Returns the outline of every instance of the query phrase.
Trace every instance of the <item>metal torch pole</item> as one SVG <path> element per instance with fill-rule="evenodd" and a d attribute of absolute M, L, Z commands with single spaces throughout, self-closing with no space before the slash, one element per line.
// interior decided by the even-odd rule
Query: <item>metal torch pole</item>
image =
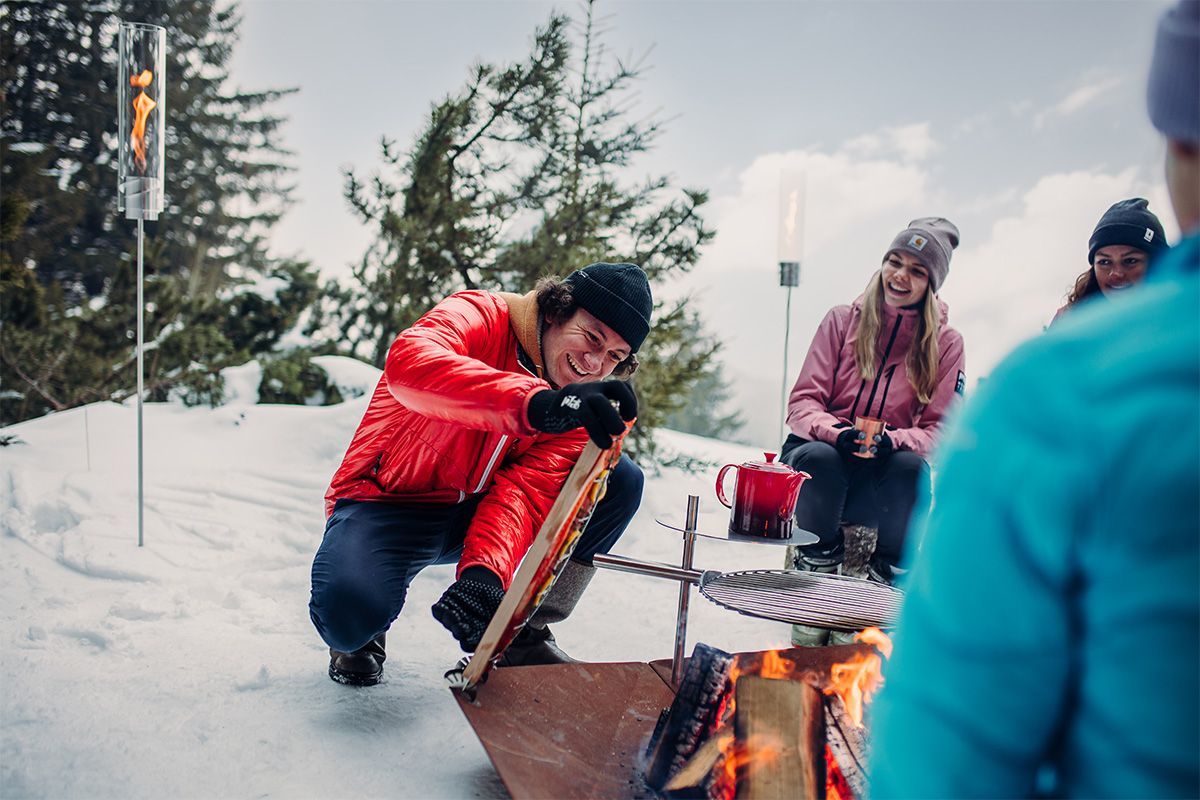
<path fill-rule="evenodd" d="M 787 295 L 785 317 L 785 334 L 783 350 L 783 364 L 781 386 L 781 395 L 780 418 L 778 436 L 784 437 L 785 422 L 788 393 L 789 365 L 788 351 L 789 351 L 790 330 L 792 286 L 790 284 L 787 288 Z"/>
<path fill-rule="evenodd" d="M 677 615 L 677 625 L 672 664 L 672 683 L 677 688 L 681 685 L 682 668 L 685 649 L 691 584 L 681 581 Z M 691 570 L 692 566 L 697 524 L 699 496 L 689 495 L 687 501 L 683 553 L 681 565 L 684 570 Z"/>
<path fill-rule="evenodd" d="M 137 480 L 138 502 L 138 546 L 142 548 L 144 540 L 143 443 L 143 375 L 144 309 L 143 286 L 143 253 L 144 221 L 140 215 L 137 221 L 137 371 Z"/>

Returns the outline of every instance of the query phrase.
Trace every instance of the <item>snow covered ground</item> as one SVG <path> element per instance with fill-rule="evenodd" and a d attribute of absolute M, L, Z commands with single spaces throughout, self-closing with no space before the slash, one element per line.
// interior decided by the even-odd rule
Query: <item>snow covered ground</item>
<path fill-rule="evenodd" d="M 145 407 L 145 547 L 137 548 L 135 407 L 102 403 L 33 420 L 0 431 L 21 440 L 0 453 L 0 796 L 62 798 L 236 798 L 505 797 L 506 792 L 441 677 L 461 656 L 456 644 L 428 610 L 453 577 L 451 566 L 428 569 L 414 581 L 405 610 L 389 632 L 385 683 L 365 690 L 336 685 L 326 677 L 327 652 L 307 617 L 310 563 L 323 531 L 322 494 L 365 407 L 366 396 L 328 407 L 251 405 L 257 373 L 251 368 L 230 375 L 230 403 L 215 409 L 151 403 Z M 560 645 L 574 656 L 595 661 L 643 661 L 671 655 L 678 583 L 602 570 L 573 617 L 555 628 Z M 715 467 L 692 476 L 674 469 L 648 476 L 644 505 L 614 553 L 677 564 L 681 551 L 678 536 L 655 524 L 655 517 L 682 517 L 688 493 L 701 496 L 702 523 L 720 529 L 725 515 L 712 492 Z M 697 639 L 731 651 L 787 646 L 787 626 L 743 617 L 696 598 L 692 605 L 688 649 Z M 700 540 L 694 563 L 704 569 L 773 568 L 782 562 L 782 548 Z M 666 448 L 721 464 L 762 457 L 752 448 L 663 431 Z M 329 359 L 325 369 L 345 387 L 373 385 L 377 371 L 347 359 Z"/>

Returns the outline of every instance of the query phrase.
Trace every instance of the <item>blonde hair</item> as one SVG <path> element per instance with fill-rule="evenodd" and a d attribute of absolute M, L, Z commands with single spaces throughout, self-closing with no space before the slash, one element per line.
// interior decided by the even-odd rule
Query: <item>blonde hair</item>
<path fill-rule="evenodd" d="M 919 402 L 925 406 L 930 402 L 936 388 L 939 362 L 938 335 L 940 331 L 940 314 L 935 293 L 931 289 L 927 289 L 917 323 L 917 330 L 906 357 L 906 368 L 908 380 L 916 392 Z M 882 270 L 877 270 L 870 279 L 864 292 L 862 310 L 857 327 L 854 353 L 859 372 L 863 380 L 873 380 L 879 366 L 876 362 L 880 356 L 877 345 L 882 319 L 881 309 L 884 303 L 882 284 Z"/>

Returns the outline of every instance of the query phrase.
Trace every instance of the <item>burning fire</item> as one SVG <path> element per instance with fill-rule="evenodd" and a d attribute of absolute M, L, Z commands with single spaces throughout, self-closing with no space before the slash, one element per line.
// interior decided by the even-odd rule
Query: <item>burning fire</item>
<path fill-rule="evenodd" d="M 135 155 L 135 161 L 140 171 L 144 173 L 147 167 L 145 134 L 149 113 L 158 105 L 145 93 L 145 87 L 149 86 L 154 78 L 151 70 L 144 70 L 138 75 L 130 77 L 130 86 L 143 89 L 133 100 L 135 116 L 131 134 L 131 142 Z"/>
<path fill-rule="evenodd" d="M 779 741 L 773 737 L 762 735 L 751 735 L 747 741 L 739 741 L 731 734 L 723 734 L 721 741 L 721 750 L 724 755 L 724 777 L 726 786 L 736 787 L 740 771 L 745 774 L 778 759 L 781 754 L 781 746 Z"/>
<path fill-rule="evenodd" d="M 881 655 L 889 659 L 893 648 L 890 638 L 876 627 L 869 627 L 855 636 L 855 640 L 873 646 L 877 652 L 856 655 L 848 661 L 831 666 L 831 685 L 824 692 L 830 695 L 835 694 L 841 698 L 848 715 L 858 727 L 862 727 L 863 706 L 883 684 Z"/>

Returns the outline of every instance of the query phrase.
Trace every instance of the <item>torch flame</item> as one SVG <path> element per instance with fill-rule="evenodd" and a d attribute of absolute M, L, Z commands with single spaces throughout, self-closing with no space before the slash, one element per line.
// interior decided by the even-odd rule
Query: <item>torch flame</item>
<path fill-rule="evenodd" d="M 881 669 L 882 659 L 877 653 L 857 653 L 848 661 L 832 665 L 830 686 L 824 692 L 830 695 L 836 694 L 842 700 L 848 715 L 858 727 L 862 727 L 863 707 L 884 683 Z M 872 646 L 885 657 L 891 658 L 892 646 L 890 638 L 876 627 L 869 627 L 855 636 L 855 640 Z"/>
<path fill-rule="evenodd" d="M 145 93 L 145 87 L 149 86 L 154 78 L 151 70 L 144 70 L 138 75 L 129 77 L 131 86 L 143 89 L 132 101 L 135 111 L 135 117 L 131 135 L 131 142 L 135 156 L 135 161 L 140 171 L 144 174 L 147 165 L 146 154 L 145 132 L 149 114 L 158 105 Z"/>

